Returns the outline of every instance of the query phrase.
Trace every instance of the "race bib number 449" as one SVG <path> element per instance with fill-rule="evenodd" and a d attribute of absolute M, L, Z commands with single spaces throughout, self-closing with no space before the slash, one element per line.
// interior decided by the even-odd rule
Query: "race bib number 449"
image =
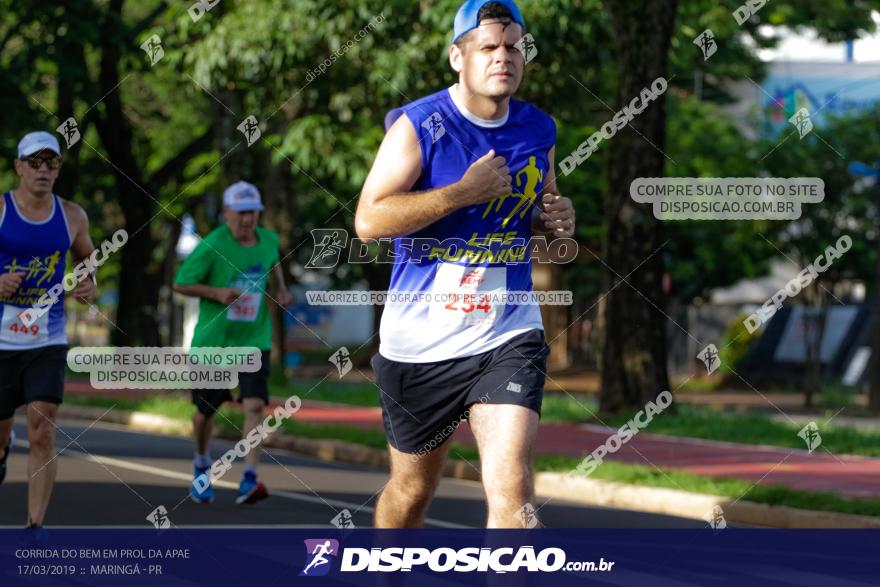
<path fill-rule="evenodd" d="M 506 292 L 506 267 L 474 267 L 440 262 L 435 276 L 429 315 L 429 319 L 447 324 L 474 323 L 491 324 L 503 313 L 504 304 L 499 302 Z"/>
<path fill-rule="evenodd" d="M 49 313 L 45 312 L 29 325 L 25 326 L 23 322 L 19 319 L 18 314 L 24 309 L 6 305 L 3 309 L 2 322 L 0 322 L 0 341 L 13 344 L 30 344 L 48 341 L 48 331 Z"/>

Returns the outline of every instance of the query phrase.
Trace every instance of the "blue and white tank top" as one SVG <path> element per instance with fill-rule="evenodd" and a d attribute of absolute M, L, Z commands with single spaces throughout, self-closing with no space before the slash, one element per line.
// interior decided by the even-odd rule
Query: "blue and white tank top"
<path fill-rule="evenodd" d="M 462 208 L 412 234 L 394 239 L 395 260 L 380 328 L 380 354 L 391 360 L 417 363 L 441 361 L 483 353 L 528 330 L 543 328 L 539 306 L 533 304 L 505 303 L 506 295 L 532 291 L 531 264 L 528 252 L 533 207 L 539 205 L 549 164 L 548 156 L 556 141 L 556 126 L 552 118 L 529 103 L 511 99 L 507 115 L 499 120 L 482 120 L 471 113 L 460 103 L 454 86 L 387 113 L 387 128 L 402 114 L 408 117 L 417 133 L 422 155 L 421 174 L 412 191 L 424 191 L 446 186 L 460 180 L 470 165 L 492 149 L 506 160 L 513 181 L 512 194 L 478 205 Z M 439 242 L 427 249 L 421 242 Z"/>
<path fill-rule="evenodd" d="M 0 350 L 20 350 L 67 343 L 65 320 L 63 287 L 57 302 L 28 326 L 19 319 L 21 312 L 36 306 L 41 297 L 57 284 L 61 284 L 64 276 L 67 252 L 73 242 L 61 199 L 56 195 L 52 194 L 52 210 L 47 219 L 40 221 L 27 220 L 20 212 L 10 191 L 3 195 L 5 205 L 0 220 L 0 272 L 21 272 L 25 274 L 18 289 L 9 296 L 0 299 Z"/>

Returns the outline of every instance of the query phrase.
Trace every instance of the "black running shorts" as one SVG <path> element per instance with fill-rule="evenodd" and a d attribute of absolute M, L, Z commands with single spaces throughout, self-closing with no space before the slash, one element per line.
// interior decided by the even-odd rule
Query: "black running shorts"
<path fill-rule="evenodd" d="M 389 360 L 378 353 L 373 356 L 371 362 L 379 388 L 385 431 L 391 446 L 402 452 L 425 454 L 444 443 L 452 434 L 460 421 L 467 418 L 469 406 L 478 403 L 522 405 L 540 414 L 549 348 L 545 343 L 543 330 L 535 329 L 518 335 L 494 349 L 478 355 L 431 363 L 408 363 Z"/>
<path fill-rule="evenodd" d="M 239 402 L 245 398 L 254 397 L 262 399 L 267 405 L 269 401 L 268 382 L 270 363 L 270 351 L 264 350 L 261 354 L 261 365 L 259 370 L 255 372 L 239 372 L 238 376 L 239 382 Z M 233 400 L 230 389 L 193 389 L 192 394 L 192 400 L 198 411 L 207 417 L 212 417 L 224 402 Z"/>
<path fill-rule="evenodd" d="M 0 419 L 11 418 L 18 407 L 36 401 L 43 401 L 56 404 L 62 404 L 63 396 L 67 350 L 67 345 L 51 345 L 39 348 L 19 350 L 0 350 Z"/>

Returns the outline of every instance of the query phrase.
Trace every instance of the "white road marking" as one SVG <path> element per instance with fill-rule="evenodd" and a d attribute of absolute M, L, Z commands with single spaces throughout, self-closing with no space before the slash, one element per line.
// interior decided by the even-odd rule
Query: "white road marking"
<path fill-rule="evenodd" d="M 96 455 L 90 455 L 69 447 L 62 456 L 68 456 L 109 466 L 140 472 L 172 479 L 184 481 L 188 484 L 192 482 L 191 475 L 120 459 Z M 328 498 L 323 498 L 291 492 L 276 490 L 272 490 L 270 495 L 298 501 L 316 504 L 329 504 L 336 507 L 357 510 L 363 512 L 374 513 L 375 509 L 369 506 Z M 444 528 L 472 528 L 472 526 L 463 525 L 430 518 L 425 518 L 426 524 Z M 234 490 L 238 490 L 238 484 L 228 481 L 216 480 L 213 486 Z M 14 445 L 29 450 L 29 444 L 26 440 L 15 439 Z"/>

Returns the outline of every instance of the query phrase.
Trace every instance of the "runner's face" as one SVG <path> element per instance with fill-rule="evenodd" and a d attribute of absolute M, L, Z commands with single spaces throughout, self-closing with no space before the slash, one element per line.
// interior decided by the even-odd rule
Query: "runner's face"
<path fill-rule="evenodd" d="M 228 227 L 235 238 L 240 241 L 247 241 L 252 240 L 259 220 L 260 211 L 253 211 L 237 212 L 225 206 L 224 214 Z"/>
<path fill-rule="evenodd" d="M 478 28 L 473 30 L 464 44 L 460 59 L 461 66 L 460 73 L 463 83 L 474 93 L 492 98 L 507 98 L 512 96 L 518 88 L 522 78 L 524 58 L 515 45 L 523 35 L 522 27 L 516 22 L 505 26 L 500 20 L 484 20 Z"/>
<path fill-rule="evenodd" d="M 28 162 L 16 159 L 14 164 L 17 173 L 21 179 L 21 186 L 33 194 L 47 194 L 52 193 L 53 188 L 60 172 L 60 168 L 50 169 L 46 163 L 42 163 L 38 169 L 33 169 Z M 28 157 L 28 158 L 47 159 L 51 159 L 59 156 L 52 151 L 47 149 Z"/>

